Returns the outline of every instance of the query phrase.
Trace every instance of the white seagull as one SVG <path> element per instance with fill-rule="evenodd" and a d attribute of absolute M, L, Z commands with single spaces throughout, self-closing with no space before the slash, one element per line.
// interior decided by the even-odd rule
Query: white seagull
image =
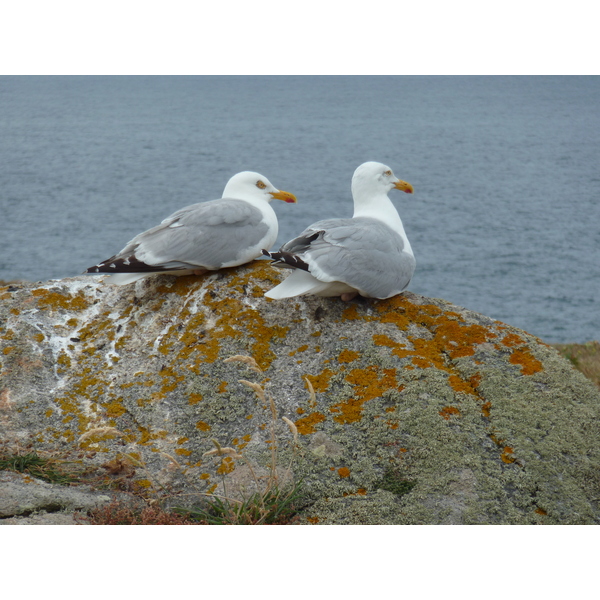
<path fill-rule="evenodd" d="M 297 237 L 283 245 L 278 252 L 269 252 L 265 248 L 262 253 L 274 260 L 273 265 L 293 269 L 292 273 L 281 283 L 265 294 L 268 298 L 279 299 L 305 295 L 328 296 L 341 296 L 342 300 L 349 301 L 358 294 L 368 298 L 388 298 L 403 292 L 409 284 L 415 269 L 416 262 L 399 214 L 388 197 L 388 192 L 394 188 L 412 194 L 414 189 L 409 183 L 399 180 L 388 166 L 377 162 L 366 162 L 358 167 L 354 173 L 351 186 L 354 203 L 354 214 L 352 218 L 330 219 L 319 221 L 308 227 Z"/>
<path fill-rule="evenodd" d="M 163 220 L 161 224 L 136 236 L 116 255 L 88 269 L 85 273 L 110 275 L 109 282 L 121 285 L 133 282 L 153 274 L 196 275 L 223 268 L 237 266 L 251 261 L 261 255 L 261 250 L 273 246 L 278 234 L 278 223 L 276 215 L 269 203 L 275 198 L 290 203 L 298 201 L 293 194 L 276 189 L 266 178 L 258 173 L 246 171 L 234 175 L 226 185 L 221 199 L 198 203 L 185 207 Z"/>

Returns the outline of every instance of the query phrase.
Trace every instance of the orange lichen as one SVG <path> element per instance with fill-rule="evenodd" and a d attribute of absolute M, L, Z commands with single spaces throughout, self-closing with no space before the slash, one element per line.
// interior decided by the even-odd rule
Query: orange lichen
<path fill-rule="evenodd" d="M 338 469 L 338 475 L 342 478 L 346 478 L 350 476 L 350 470 L 346 467 L 342 467 Z"/>
<path fill-rule="evenodd" d="M 320 521 L 319 517 L 315 517 L 307 517 L 307 521 L 312 524 L 318 524 Z"/>
<path fill-rule="evenodd" d="M 452 416 L 460 416 L 460 410 L 457 408 L 453 406 L 446 406 L 440 411 L 439 412 L 440 416 L 441 416 L 446 420 L 450 420 L 451 415 Z"/>
<path fill-rule="evenodd" d="M 476 324 L 467 325 L 463 325 L 457 321 L 450 319 L 442 319 L 436 330 L 435 336 L 437 342 L 441 344 L 448 353 L 450 357 L 454 359 L 460 357 L 472 356 L 475 352 L 475 346 L 487 342 L 489 337 L 495 337 L 495 334 L 490 333 L 487 328 Z"/>
<path fill-rule="evenodd" d="M 203 399 L 202 395 L 199 393 L 190 393 L 188 396 L 188 402 L 191 406 L 192 405 L 196 404 L 202 401 Z"/>
<path fill-rule="evenodd" d="M 470 384 L 474 390 L 478 388 L 481 382 L 481 377 L 482 379 L 481 373 L 477 372 L 476 374 L 472 376 L 469 380 Z"/>
<path fill-rule="evenodd" d="M 58 308 L 75 311 L 80 311 L 88 308 L 88 303 L 81 291 L 75 296 L 71 297 L 55 292 L 51 292 L 45 289 L 36 289 L 31 292 L 32 296 L 39 298 L 38 305 L 41 308 L 49 308 L 54 309 Z"/>
<path fill-rule="evenodd" d="M 484 417 L 488 418 L 490 417 L 491 403 L 492 402 L 487 401 L 482 405 L 481 410 L 482 413 Z"/>
<path fill-rule="evenodd" d="M 534 357 L 526 348 L 521 348 L 513 351 L 509 359 L 510 364 L 521 365 L 521 371 L 523 375 L 530 375 L 543 370 L 543 366 L 541 362 Z"/>
<path fill-rule="evenodd" d="M 306 376 L 311 383 L 315 392 L 325 392 L 329 386 L 330 380 L 334 373 L 330 368 L 326 368 L 318 375 L 308 375 Z M 308 390 L 307 384 L 305 382 L 305 386 Z"/>
<path fill-rule="evenodd" d="M 217 474 L 222 475 L 229 474 L 235 470 L 235 463 L 231 457 L 226 457 L 222 459 L 220 466 L 217 469 Z"/>
<path fill-rule="evenodd" d="M 430 360 L 420 357 L 413 357 L 411 361 L 414 365 L 418 367 L 423 369 L 427 368 L 432 367 L 434 366 L 432 362 Z"/>
<path fill-rule="evenodd" d="M 322 422 L 327 418 L 321 413 L 317 412 L 313 412 L 308 415 L 294 422 L 299 433 L 303 435 L 306 435 L 315 433 L 317 425 Z"/>
<path fill-rule="evenodd" d="M 376 346 L 383 346 L 392 348 L 392 354 L 400 358 L 402 358 L 412 355 L 411 351 L 405 350 L 405 344 L 399 343 L 393 340 L 388 336 L 384 334 L 374 334 L 372 337 L 373 341 Z"/>
<path fill-rule="evenodd" d="M 358 314 L 357 308 L 355 304 L 352 304 L 342 312 L 342 320 L 353 320 L 364 319 L 364 317 Z"/>
<path fill-rule="evenodd" d="M 451 387 L 457 392 L 461 392 L 473 395 L 478 396 L 477 392 L 473 388 L 471 381 L 466 381 L 462 379 L 456 375 L 449 375 L 448 381 Z"/>
<path fill-rule="evenodd" d="M 121 403 L 122 398 L 118 398 L 104 405 L 106 411 L 106 415 L 110 418 L 116 418 L 121 416 L 127 412 Z"/>
<path fill-rule="evenodd" d="M 374 398 L 380 397 L 388 390 L 397 386 L 396 373 L 396 369 L 381 369 L 373 366 L 365 369 L 353 369 L 345 378 L 354 388 L 354 395 L 345 401 L 337 403 L 330 408 L 331 413 L 339 413 L 333 418 L 337 423 L 347 424 L 359 421 L 362 417 L 363 404 L 368 401 Z"/>
<path fill-rule="evenodd" d="M 515 462 L 516 458 L 512 455 L 514 452 L 513 448 L 506 446 L 505 446 L 501 455 L 501 460 L 506 463 L 509 464 Z"/>
<path fill-rule="evenodd" d="M 289 356 L 293 356 L 299 352 L 305 352 L 308 348 L 309 346 L 307 345 L 303 345 L 299 347 L 296 350 L 289 352 Z"/>
<path fill-rule="evenodd" d="M 198 421 L 196 424 L 196 429 L 198 429 L 202 431 L 209 431 L 211 430 L 211 426 L 203 421 Z"/>
<path fill-rule="evenodd" d="M 190 456 L 192 453 L 192 451 L 187 449 L 179 448 L 177 449 L 175 449 L 175 454 L 182 456 Z"/>
<path fill-rule="evenodd" d="M 525 341 L 519 336 L 515 334 L 509 334 L 501 340 L 502 344 L 508 347 L 514 347 L 520 345 L 524 345 Z"/>
<path fill-rule="evenodd" d="M 537 507 L 534 512 L 540 515 L 545 516 L 548 514 L 547 511 L 539 507 Z"/>
<path fill-rule="evenodd" d="M 344 349 L 340 354 L 338 358 L 338 362 L 343 363 L 348 363 L 352 362 L 356 360 L 360 357 L 360 353 L 352 350 Z"/>

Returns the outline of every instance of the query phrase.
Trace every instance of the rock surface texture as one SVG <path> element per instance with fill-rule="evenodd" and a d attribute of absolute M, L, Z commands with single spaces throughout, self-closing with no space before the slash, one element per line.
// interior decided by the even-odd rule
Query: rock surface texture
<path fill-rule="evenodd" d="M 273 302 L 262 295 L 283 276 L 264 261 L 202 277 L 156 277 L 120 288 L 86 277 L 0 287 L 0 435 L 5 449 L 27 445 L 40 452 L 60 453 L 93 466 L 126 464 L 133 489 L 145 496 L 166 499 L 173 507 L 201 502 L 205 494 L 247 495 L 264 482 L 272 462 L 274 432 L 279 483 L 301 482 L 302 506 L 297 523 L 323 524 L 592 524 L 600 521 L 600 392 L 554 350 L 525 332 L 441 300 L 406 293 L 384 301 L 304 298 Z M 262 372 L 243 362 L 223 360 L 236 355 L 253 357 Z M 216 448 L 213 440 L 236 451 L 227 455 L 204 454 Z M 268 395 L 264 401 L 241 379 L 261 385 Z M 297 444 L 282 416 L 296 424 Z M 277 413 L 275 421 L 267 397 L 272 395 Z"/>

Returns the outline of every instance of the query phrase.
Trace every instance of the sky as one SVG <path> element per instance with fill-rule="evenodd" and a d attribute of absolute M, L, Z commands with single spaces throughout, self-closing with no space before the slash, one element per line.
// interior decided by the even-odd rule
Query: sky
<path fill-rule="evenodd" d="M 303 0 L 202 1 L 182 0 L 102 0 L 15 0 L 3 3 L 0 14 L 3 25 L 0 40 L 0 74 L 514 74 L 592 74 L 598 72 L 596 22 L 589 0 L 571 0 L 566 11 L 564 3 L 529 0 L 478 1 L 468 0 L 359 1 Z"/>

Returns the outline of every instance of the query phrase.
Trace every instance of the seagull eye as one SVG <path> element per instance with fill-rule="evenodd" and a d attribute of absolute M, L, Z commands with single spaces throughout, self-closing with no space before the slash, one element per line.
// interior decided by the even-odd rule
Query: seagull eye
<path fill-rule="evenodd" d="M 390 176 L 392 175 L 392 171 L 390 170 L 388 170 L 384 172 L 384 175 L 389 177 Z"/>
<path fill-rule="evenodd" d="M 256 186 L 260 189 L 264 189 L 266 188 L 266 184 L 261 180 L 259 180 L 258 182 L 257 180 Z"/>

